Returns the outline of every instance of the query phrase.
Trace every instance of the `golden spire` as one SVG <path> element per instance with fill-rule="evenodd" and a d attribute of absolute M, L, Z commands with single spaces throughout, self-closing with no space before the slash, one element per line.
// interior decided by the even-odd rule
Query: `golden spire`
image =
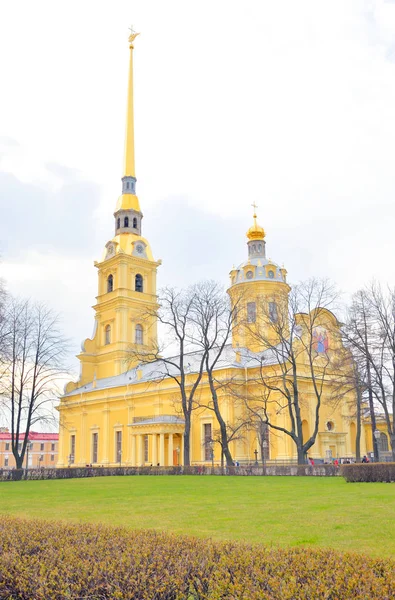
<path fill-rule="evenodd" d="M 263 240 L 265 237 L 265 232 L 263 228 L 257 223 L 257 217 L 256 210 L 258 207 L 254 202 L 252 205 L 254 209 L 253 220 L 254 218 L 254 226 L 250 227 L 246 234 L 249 240 Z"/>
<path fill-rule="evenodd" d="M 134 116 L 133 93 L 133 50 L 134 48 L 133 43 L 135 39 L 139 34 L 139 33 L 134 32 L 133 28 L 130 28 L 131 34 L 128 39 L 130 51 L 129 74 L 128 88 L 127 107 L 126 129 L 125 144 L 124 169 L 123 177 L 131 177 L 135 178 L 135 166 L 134 143 Z"/>
<path fill-rule="evenodd" d="M 124 167 L 122 181 L 122 195 L 119 197 L 116 208 L 116 212 L 119 210 L 133 210 L 140 212 L 139 200 L 136 195 L 135 157 L 134 146 L 134 120 L 133 97 L 133 42 L 139 33 L 134 32 L 133 28 L 130 28 L 131 33 L 128 39 L 130 51 L 129 73 L 127 103 L 126 128 L 124 162 Z"/>

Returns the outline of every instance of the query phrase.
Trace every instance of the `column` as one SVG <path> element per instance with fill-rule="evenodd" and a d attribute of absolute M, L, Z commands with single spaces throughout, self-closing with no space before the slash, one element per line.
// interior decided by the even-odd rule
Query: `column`
<path fill-rule="evenodd" d="M 87 440 L 86 429 L 86 420 L 87 412 L 83 410 L 81 417 L 81 438 L 80 459 L 78 462 L 83 466 L 88 462 L 86 459 L 86 449 L 87 445 L 86 440 Z"/>
<path fill-rule="evenodd" d="M 143 464 L 143 437 L 140 433 L 138 436 L 137 434 L 137 466 L 142 466 Z"/>
<path fill-rule="evenodd" d="M 184 465 L 184 437 L 182 433 L 180 436 L 180 456 L 179 463 L 180 465 Z M 190 436 L 190 463 L 192 463 L 192 436 Z"/>
<path fill-rule="evenodd" d="M 164 433 L 160 433 L 159 448 L 159 460 L 160 466 L 165 466 L 165 460 L 164 441 Z"/>
<path fill-rule="evenodd" d="M 155 466 L 156 466 L 158 462 L 157 455 L 157 434 L 152 434 L 151 436 L 152 444 L 151 451 L 152 465 Z"/>
<path fill-rule="evenodd" d="M 99 453 L 98 460 L 99 464 L 101 463 L 105 466 L 109 464 L 109 415 L 110 411 L 107 406 L 103 411 L 103 428 L 102 439 L 100 439 L 100 435 L 99 433 L 98 452 Z"/>
<path fill-rule="evenodd" d="M 131 447 L 131 451 L 130 458 L 131 466 L 135 467 L 136 465 L 136 436 L 135 434 L 131 434 L 130 439 Z"/>
<path fill-rule="evenodd" d="M 66 430 L 63 425 L 63 421 L 64 421 L 62 413 L 60 413 L 59 422 L 59 431 L 58 454 L 58 458 L 57 467 L 63 467 L 67 465 L 67 459 L 66 462 L 63 455 L 64 449 L 64 439 L 66 432 Z"/>
<path fill-rule="evenodd" d="M 173 460 L 173 434 L 171 433 L 169 433 L 168 440 L 168 464 L 169 466 L 173 466 L 174 461 Z"/>

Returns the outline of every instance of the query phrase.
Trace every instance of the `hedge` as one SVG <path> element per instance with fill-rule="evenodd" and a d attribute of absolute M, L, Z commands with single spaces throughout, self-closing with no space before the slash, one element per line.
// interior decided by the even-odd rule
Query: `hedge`
<path fill-rule="evenodd" d="M 227 467 L 200 465 L 195 465 L 187 467 L 181 466 L 155 467 L 146 466 L 136 467 L 84 467 L 58 468 L 0 469 L 0 481 L 18 481 L 24 479 L 35 480 L 58 479 L 80 478 L 106 476 L 166 475 L 226 475 L 249 476 L 336 476 L 340 474 L 339 467 L 331 464 L 309 465 L 283 465 L 272 464 L 264 466 L 258 465 L 247 465 Z"/>
<path fill-rule="evenodd" d="M 348 482 L 395 482 L 395 462 L 390 463 L 359 463 L 347 465 L 342 465 L 341 469 L 341 473 Z"/>
<path fill-rule="evenodd" d="M 343 554 L 331 550 L 298 548 L 282 549 L 191 538 L 151 531 L 133 531 L 109 526 L 21 520 L 9 517 L 0 517 L 0 598 L 24 600 L 69 600 L 73 599 L 106 600 L 232 600 L 328 600 L 343 599 L 364 600 L 368 598 L 387 599 L 394 598 L 395 582 L 395 563 L 388 559 L 375 559 L 355 554 Z"/>

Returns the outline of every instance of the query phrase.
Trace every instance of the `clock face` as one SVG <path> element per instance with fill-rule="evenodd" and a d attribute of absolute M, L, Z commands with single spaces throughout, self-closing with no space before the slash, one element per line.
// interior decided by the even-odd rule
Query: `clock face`
<path fill-rule="evenodd" d="M 253 273 L 252 271 L 248 271 L 246 274 L 247 279 L 252 279 L 253 277 Z"/>
<path fill-rule="evenodd" d="M 144 248 L 142 244 L 137 244 L 136 246 L 136 250 L 138 254 L 143 254 L 144 250 Z"/>

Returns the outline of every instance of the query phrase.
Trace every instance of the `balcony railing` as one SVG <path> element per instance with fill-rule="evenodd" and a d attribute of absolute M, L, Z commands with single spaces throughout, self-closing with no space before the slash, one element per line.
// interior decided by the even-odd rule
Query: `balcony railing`
<path fill-rule="evenodd" d="M 133 424 L 144 423 L 167 423 L 180 424 L 184 424 L 184 419 L 175 415 L 148 415 L 150 416 L 133 417 Z"/>

